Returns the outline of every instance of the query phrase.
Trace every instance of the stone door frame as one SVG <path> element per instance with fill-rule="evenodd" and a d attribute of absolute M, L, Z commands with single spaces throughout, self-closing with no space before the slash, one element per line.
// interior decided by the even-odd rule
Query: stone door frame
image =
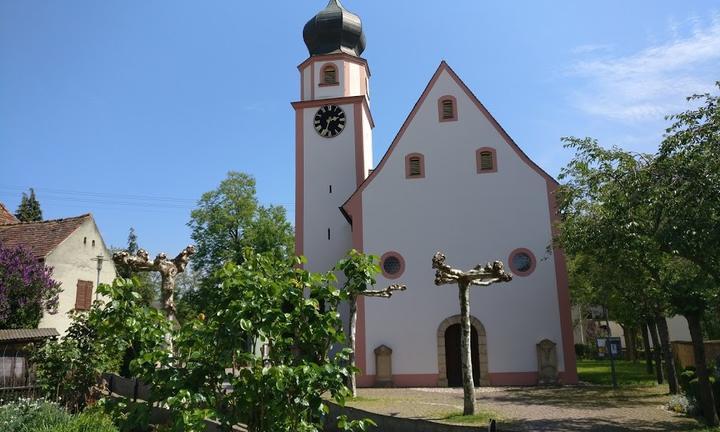
<path fill-rule="evenodd" d="M 438 378 L 438 387 L 448 387 L 447 372 L 445 350 L 445 332 L 451 326 L 457 324 L 461 324 L 461 315 L 456 315 L 448 318 L 443 321 L 438 328 L 437 333 Z M 470 318 L 471 324 L 477 333 L 478 337 L 478 351 L 479 359 L 473 359 L 473 361 L 479 361 L 479 367 L 481 376 L 479 382 L 481 386 L 485 386 L 489 385 L 487 342 L 485 329 L 482 323 L 476 318 L 472 316 Z"/>

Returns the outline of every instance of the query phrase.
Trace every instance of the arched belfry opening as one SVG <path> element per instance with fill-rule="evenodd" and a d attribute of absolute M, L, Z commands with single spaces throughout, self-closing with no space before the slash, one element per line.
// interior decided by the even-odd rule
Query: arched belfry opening
<path fill-rule="evenodd" d="M 461 316 L 457 315 L 445 319 L 440 325 L 437 332 L 438 374 L 438 387 L 462 387 L 462 373 L 460 343 L 461 333 Z M 489 385 L 488 369 L 487 340 L 484 325 L 476 318 L 471 316 L 471 345 L 473 368 L 473 379 L 476 386 Z"/>

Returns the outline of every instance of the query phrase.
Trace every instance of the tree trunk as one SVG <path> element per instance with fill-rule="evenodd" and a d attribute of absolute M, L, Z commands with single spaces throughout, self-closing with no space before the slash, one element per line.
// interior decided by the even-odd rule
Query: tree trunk
<path fill-rule="evenodd" d="M 475 391 L 472 372 L 471 339 L 470 306 L 469 304 L 470 300 L 469 283 L 461 280 L 458 284 L 459 288 L 459 297 L 461 309 L 461 325 L 462 329 L 461 346 L 462 371 L 464 395 L 464 406 L 463 415 L 475 415 Z"/>
<path fill-rule="evenodd" d="M 660 343 L 657 330 L 657 327 L 654 321 L 648 318 L 647 325 L 649 329 L 653 347 L 653 354 L 655 362 L 655 366 L 657 381 L 658 384 L 663 384 L 664 381 L 662 369 L 662 364 L 660 347 Z"/>
<path fill-rule="evenodd" d="M 629 353 L 629 359 L 634 363 L 636 363 L 638 359 L 637 338 L 637 327 L 631 325 L 628 329 L 628 333 L 626 333 L 626 339 L 629 333 L 629 339 L 626 340 L 628 344 L 627 349 Z"/>
<path fill-rule="evenodd" d="M 665 363 L 666 378 L 669 386 L 670 394 L 679 394 L 677 376 L 674 359 L 671 346 L 669 340 L 669 334 L 667 322 L 664 316 L 658 315 L 656 317 L 656 321 L 660 339 L 662 353 Z"/>
<path fill-rule="evenodd" d="M 355 368 L 356 364 L 356 358 L 355 354 L 356 344 L 357 311 L 357 295 L 351 295 L 349 302 L 349 311 L 350 315 L 349 324 L 350 325 L 349 332 L 348 342 L 352 352 L 349 355 L 349 363 L 351 367 Z M 356 375 L 354 371 L 350 373 L 348 387 L 350 388 L 353 397 L 357 397 Z"/>
<path fill-rule="evenodd" d="M 641 325 L 641 333 L 644 351 L 645 357 L 646 367 L 646 371 L 648 375 L 653 375 L 653 366 L 651 350 L 650 345 L 650 340 L 648 332 L 648 328 L 647 325 Z"/>
<path fill-rule="evenodd" d="M 709 375 L 706 363 L 705 352 L 702 327 L 700 317 L 696 315 L 687 315 L 686 318 L 688 322 L 693 348 L 695 360 L 696 372 L 699 383 L 699 395 L 704 417 L 708 426 L 716 426 L 719 422 L 716 410 L 714 397 L 711 385 L 709 379 Z"/>

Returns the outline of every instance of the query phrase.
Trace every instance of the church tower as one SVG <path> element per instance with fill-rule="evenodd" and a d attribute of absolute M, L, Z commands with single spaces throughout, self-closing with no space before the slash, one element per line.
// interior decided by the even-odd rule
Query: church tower
<path fill-rule="evenodd" d="M 369 107 L 369 70 L 366 60 L 360 57 L 365 48 L 365 39 L 360 18 L 345 9 L 339 0 L 330 0 L 327 7 L 305 24 L 303 35 L 310 57 L 299 66 L 301 81 L 301 100 L 293 103 L 296 115 L 296 253 L 308 257 L 307 271 L 326 272 L 352 248 L 362 248 L 361 244 L 354 242 L 350 223 L 340 208 L 366 178 L 372 165 L 372 130 L 374 126 Z"/>

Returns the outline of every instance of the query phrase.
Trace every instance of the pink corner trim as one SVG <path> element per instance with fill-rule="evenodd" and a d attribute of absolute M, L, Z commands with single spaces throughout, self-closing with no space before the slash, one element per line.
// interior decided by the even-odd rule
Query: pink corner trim
<path fill-rule="evenodd" d="M 458 120 L 458 109 L 457 100 L 454 96 L 450 95 L 445 95 L 438 99 L 438 118 L 440 122 L 450 122 Z M 443 104 L 447 101 L 451 101 L 453 108 L 453 116 L 450 118 L 445 118 L 443 112 Z"/>
<path fill-rule="evenodd" d="M 476 157 L 477 173 L 479 174 L 496 173 L 498 170 L 497 154 L 496 149 L 489 147 L 482 147 L 476 151 Z M 492 155 L 492 161 L 493 167 L 489 170 L 481 170 L 481 154 L 485 152 L 490 152 Z"/>
<path fill-rule="evenodd" d="M 405 156 L 405 179 L 416 179 L 425 178 L 425 164 L 424 155 L 420 153 L 411 153 Z M 420 160 L 420 175 L 411 175 L 410 170 L 410 158 L 418 157 Z"/>
<path fill-rule="evenodd" d="M 366 171 L 364 161 L 364 133 L 363 110 L 360 102 L 356 102 L 353 106 L 354 117 L 355 145 L 355 155 L 356 177 L 356 188 L 363 182 L 366 177 Z"/>
<path fill-rule="evenodd" d="M 553 246 L 558 302 L 561 330 L 564 365 L 564 372 L 562 375 L 562 380 L 563 384 L 577 384 L 578 380 L 576 360 L 574 346 L 574 338 L 572 324 L 568 274 L 564 251 L 556 246 Z M 558 187 L 557 183 L 548 181 L 547 186 L 548 201 L 551 223 L 551 231 L 554 240 L 558 234 L 557 223 L 559 223 L 559 215 L 557 211 L 556 192 Z"/>
<path fill-rule="evenodd" d="M 296 151 L 295 180 L 296 184 L 295 197 L 296 206 L 295 219 L 295 254 L 301 257 L 304 253 L 304 126 L 303 109 L 296 109 Z"/>
<path fill-rule="evenodd" d="M 401 254 L 395 251 L 389 251 L 382 255 L 380 259 L 380 265 L 383 276 L 388 279 L 397 279 L 401 277 L 405 270 L 405 261 Z M 383 265 L 384 261 L 390 257 L 394 257 L 398 259 L 400 263 L 400 269 L 397 274 L 392 275 L 386 272 Z"/>
<path fill-rule="evenodd" d="M 524 248 L 517 248 L 511 252 L 508 258 L 508 266 L 513 274 L 522 277 L 526 277 L 533 273 L 536 267 L 536 258 L 532 251 L 528 249 Z M 522 272 L 517 270 L 513 268 L 513 260 L 515 256 L 522 253 L 524 253 L 529 255 L 531 259 L 531 267 L 526 271 Z"/>

